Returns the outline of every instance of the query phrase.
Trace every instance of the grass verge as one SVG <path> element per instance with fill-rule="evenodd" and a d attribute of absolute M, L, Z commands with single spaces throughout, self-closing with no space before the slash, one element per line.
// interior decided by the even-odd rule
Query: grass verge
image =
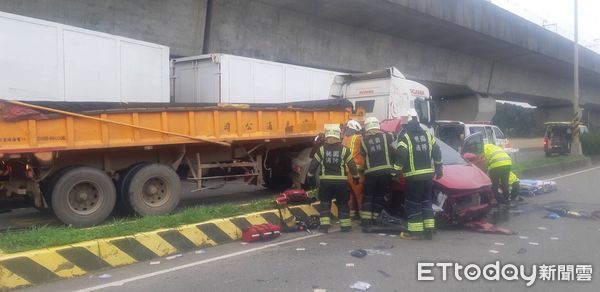
<path fill-rule="evenodd" d="M 514 163 L 511 169 L 516 172 L 522 171 L 528 169 L 540 167 L 567 162 L 577 161 L 586 159 L 586 157 L 582 155 L 570 155 L 566 156 L 555 156 L 539 159 L 534 160 L 530 160 Z"/>
<path fill-rule="evenodd" d="M 182 225 L 198 223 L 214 219 L 225 218 L 255 212 L 273 209 L 272 199 L 263 199 L 244 204 L 234 203 L 226 203 L 215 205 L 190 207 L 172 215 L 156 216 L 137 218 L 127 218 L 117 219 L 100 226 L 82 229 L 64 226 L 60 227 L 50 226 L 35 226 L 28 229 L 0 234 L 0 250 L 6 253 L 11 253 L 76 243 L 90 240 L 123 236 L 165 228 L 170 228 Z"/>

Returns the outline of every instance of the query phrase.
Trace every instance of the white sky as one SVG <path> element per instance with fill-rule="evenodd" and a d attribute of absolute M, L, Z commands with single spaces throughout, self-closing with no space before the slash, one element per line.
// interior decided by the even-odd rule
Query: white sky
<path fill-rule="evenodd" d="M 572 40 L 574 35 L 574 0 L 487 0 L 490 2 L 524 18 Z M 578 0 L 579 24 L 579 43 L 600 54 L 600 0 Z M 526 103 L 503 101 L 498 101 L 510 103 L 526 107 L 533 107 Z"/>
<path fill-rule="evenodd" d="M 524 18 L 539 25 L 546 23 L 545 27 L 570 39 L 573 39 L 574 31 L 574 0 L 487 0 Z M 600 53 L 600 0 L 578 0 L 579 12 L 579 43 L 599 53 Z"/>

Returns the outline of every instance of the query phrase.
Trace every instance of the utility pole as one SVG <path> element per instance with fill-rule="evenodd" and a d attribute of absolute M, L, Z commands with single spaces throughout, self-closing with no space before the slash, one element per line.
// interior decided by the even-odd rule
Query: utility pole
<path fill-rule="evenodd" d="M 574 121 L 579 121 L 582 116 L 580 105 L 579 82 L 579 55 L 578 32 L 578 0 L 574 0 L 574 96 L 573 101 L 574 117 Z M 578 128 L 575 128 L 573 138 L 571 152 L 578 155 L 582 154 L 581 144 L 579 140 Z"/>

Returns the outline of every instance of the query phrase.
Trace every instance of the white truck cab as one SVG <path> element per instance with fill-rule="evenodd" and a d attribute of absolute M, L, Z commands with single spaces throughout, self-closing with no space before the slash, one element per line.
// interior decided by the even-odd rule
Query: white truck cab
<path fill-rule="evenodd" d="M 419 83 L 407 79 L 398 69 L 392 67 L 386 69 L 362 73 L 337 75 L 334 79 L 330 92 L 330 98 L 344 98 L 350 100 L 355 108 L 365 108 L 365 117 L 375 117 L 382 121 L 388 119 L 401 119 L 405 122 L 408 115 L 412 112 L 416 111 L 422 123 L 429 123 L 431 110 L 429 101 L 430 99 L 429 89 L 425 86 Z"/>

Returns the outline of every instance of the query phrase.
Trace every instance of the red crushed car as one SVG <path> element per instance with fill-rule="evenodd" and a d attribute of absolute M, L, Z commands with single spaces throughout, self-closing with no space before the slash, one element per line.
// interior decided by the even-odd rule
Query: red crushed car
<path fill-rule="evenodd" d="M 442 209 L 435 213 L 438 220 L 448 224 L 457 224 L 481 218 L 487 214 L 496 203 L 493 194 L 489 177 L 477 166 L 483 149 L 483 138 L 480 132 L 467 137 L 462 148 L 465 154 L 461 154 L 440 140 L 436 140 L 441 150 L 444 167 L 444 176 L 439 179 L 434 179 L 434 190 L 432 196 L 433 202 Z M 392 186 L 392 202 L 399 202 L 390 204 L 386 209 L 393 214 L 402 214 L 397 210 L 404 201 L 404 178 L 399 176 Z M 398 135 L 402 128 L 401 120 L 386 120 L 381 123 L 382 130 Z M 462 157 L 470 158 L 469 161 Z"/>

